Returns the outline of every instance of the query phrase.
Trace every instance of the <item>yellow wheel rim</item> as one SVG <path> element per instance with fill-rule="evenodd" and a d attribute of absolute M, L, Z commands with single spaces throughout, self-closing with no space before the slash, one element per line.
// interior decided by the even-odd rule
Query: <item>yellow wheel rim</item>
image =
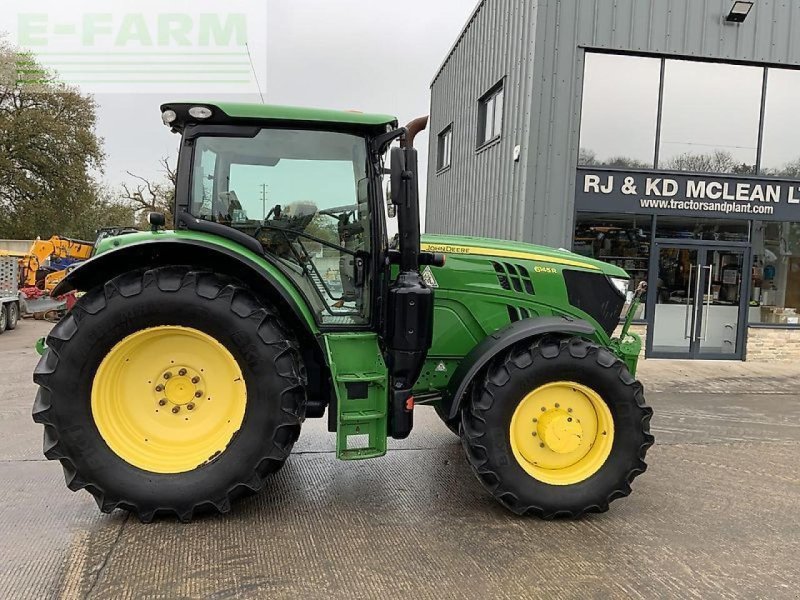
<path fill-rule="evenodd" d="M 93 417 L 100 434 L 114 453 L 133 466 L 156 473 L 179 473 L 192 470 L 212 460 L 224 452 L 241 426 L 245 412 L 247 399 L 245 382 L 238 364 L 229 351 L 214 338 L 196 329 L 177 326 L 162 326 L 142 330 L 126 337 L 114 346 L 102 361 L 93 380 L 91 403 Z"/>
<path fill-rule="evenodd" d="M 518 405 L 512 417 L 510 428 L 510 442 L 513 453 L 520 466 L 532 477 L 542 482 L 553 485 L 569 485 L 578 483 L 598 472 L 609 456 L 613 443 L 614 433 L 613 420 L 610 410 L 599 394 L 587 386 L 567 381 L 558 381 L 541 386 L 527 394 Z"/>

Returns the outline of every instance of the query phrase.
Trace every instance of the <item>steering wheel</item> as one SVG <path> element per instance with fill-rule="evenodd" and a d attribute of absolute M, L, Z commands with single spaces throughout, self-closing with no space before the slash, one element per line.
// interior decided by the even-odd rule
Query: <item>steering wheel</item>
<path fill-rule="evenodd" d="M 318 214 L 329 216 L 338 219 L 342 213 L 353 212 L 358 210 L 358 204 L 352 204 L 350 205 L 345 205 L 337 207 L 334 207 L 318 211 Z"/>

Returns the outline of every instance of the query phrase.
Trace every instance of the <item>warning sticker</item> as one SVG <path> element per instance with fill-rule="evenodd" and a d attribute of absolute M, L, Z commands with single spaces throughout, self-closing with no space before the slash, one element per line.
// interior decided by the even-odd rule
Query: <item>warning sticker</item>
<path fill-rule="evenodd" d="M 433 274 L 430 266 L 426 266 L 422 273 L 422 277 L 424 281 L 429 287 L 434 288 L 439 288 L 438 284 Z"/>

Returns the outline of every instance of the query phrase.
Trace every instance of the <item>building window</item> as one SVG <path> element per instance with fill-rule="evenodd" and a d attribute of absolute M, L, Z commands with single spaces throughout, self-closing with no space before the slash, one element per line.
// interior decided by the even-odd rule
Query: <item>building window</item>
<path fill-rule="evenodd" d="M 798 134 L 800 134 L 800 112 L 797 107 L 797 99 L 800 95 L 800 71 L 781 69 L 768 69 L 768 74 L 761 162 L 762 173 L 767 175 L 800 178 L 800 147 L 798 147 Z"/>
<path fill-rule="evenodd" d="M 595 53 L 587 53 L 585 62 L 580 141 L 579 165 L 588 166 L 605 166 L 623 168 L 653 168 L 655 159 L 655 146 L 661 63 L 660 59 Z"/>
<path fill-rule="evenodd" d="M 625 169 L 658 169 L 705 173 L 755 175 L 760 156 L 760 175 L 800 179 L 800 151 L 793 133 L 800 131 L 800 113 L 795 109 L 796 99 L 800 94 L 800 71 L 796 70 L 587 52 L 585 56 L 583 95 L 578 165 L 589 167 L 611 167 Z M 762 101 L 764 106 L 763 139 L 759 148 L 759 129 Z M 736 94 L 721 95 L 719 90 L 728 88 L 732 82 L 736 82 Z M 762 98 L 765 71 L 767 76 L 766 96 Z"/>
<path fill-rule="evenodd" d="M 626 270 L 631 277 L 628 293 L 628 301 L 632 298 L 634 291 L 640 282 L 647 281 L 649 262 L 652 225 L 652 215 L 634 215 L 577 213 L 573 248 L 574 252 L 609 263 L 614 264 Z M 645 303 L 644 298 L 635 316 L 637 320 L 645 317 Z"/>
<path fill-rule="evenodd" d="M 452 124 L 444 129 L 438 136 L 437 159 L 437 170 L 441 170 L 449 167 L 451 163 L 452 145 Z"/>
<path fill-rule="evenodd" d="M 695 172 L 741 174 L 755 174 L 764 68 L 737 65 L 673 60 L 666 60 L 664 70 L 661 134 L 659 146 L 659 168 Z M 724 93 L 734 85 L 736 91 Z"/>
<path fill-rule="evenodd" d="M 753 232 L 753 262 L 751 296 L 749 306 L 749 323 L 756 324 L 800 325 L 800 223 L 766 222 L 755 222 Z"/>
<path fill-rule="evenodd" d="M 479 112 L 478 145 L 480 146 L 488 142 L 500 137 L 502 129 L 504 101 L 504 94 L 503 83 L 502 81 L 497 84 L 479 100 Z"/>
<path fill-rule="evenodd" d="M 750 238 L 750 222 L 746 220 L 726 219 L 690 218 L 659 215 L 656 222 L 656 237 L 663 239 L 679 239 L 704 240 L 728 242 L 748 242 Z"/>

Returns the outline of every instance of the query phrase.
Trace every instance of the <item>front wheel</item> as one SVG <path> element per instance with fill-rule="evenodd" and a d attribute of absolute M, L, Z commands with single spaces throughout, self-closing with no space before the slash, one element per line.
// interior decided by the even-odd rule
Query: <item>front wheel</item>
<path fill-rule="evenodd" d="M 611 500 L 629 495 L 631 480 L 646 470 L 645 453 L 654 441 L 648 426 L 653 411 L 645 404 L 642 387 L 613 353 L 583 339 L 540 338 L 532 343 L 515 348 L 494 360 L 481 380 L 472 387 L 471 396 L 462 413 L 461 437 L 470 463 L 478 478 L 497 500 L 517 514 L 531 514 L 545 518 L 578 516 L 584 513 L 606 511 Z"/>
<path fill-rule="evenodd" d="M 297 346 L 275 311 L 258 300 L 250 291 L 212 274 L 177 267 L 127 273 L 86 294 L 56 326 L 46 340 L 48 347 L 35 371 L 34 380 L 40 386 L 33 410 L 34 420 L 44 425 L 44 455 L 61 461 L 70 490 L 88 489 L 104 513 L 117 508 L 127 509 L 146 522 L 158 514 L 173 514 L 188 522 L 196 512 L 212 509 L 227 513 L 232 500 L 263 487 L 265 476 L 281 467 L 298 436 L 305 409 L 305 376 Z"/>

